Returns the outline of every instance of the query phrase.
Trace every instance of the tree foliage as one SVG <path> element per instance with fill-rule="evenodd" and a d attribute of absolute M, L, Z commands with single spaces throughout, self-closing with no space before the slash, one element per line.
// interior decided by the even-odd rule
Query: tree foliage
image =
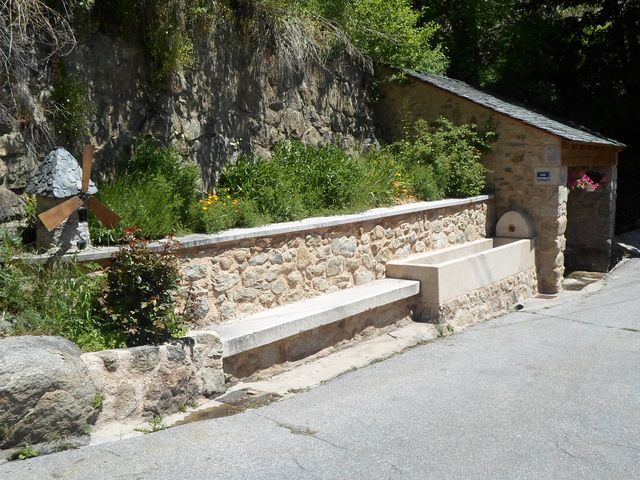
<path fill-rule="evenodd" d="M 528 0 L 414 0 L 415 7 L 423 10 L 423 22 L 439 22 L 442 26 L 437 39 L 443 43 L 450 58 L 449 75 L 486 88 L 564 118 L 570 119 L 628 144 L 628 148 L 621 157 L 619 176 L 617 229 L 630 229 L 638 218 L 637 206 L 640 202 L 639 126 L 640 121 L 640 3 L 636 0 L 562 0 L 556 1 Z"/>

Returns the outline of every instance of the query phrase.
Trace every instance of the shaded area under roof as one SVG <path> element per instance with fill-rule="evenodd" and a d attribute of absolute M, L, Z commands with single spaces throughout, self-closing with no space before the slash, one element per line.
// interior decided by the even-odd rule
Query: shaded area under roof
<path fill-rule="evenodd" d="M 68 151 L 63 148 L 58 147 L 48 154 L 39 168 L 35 176 L 29 183 L 26 189 L 27 193 L 49 198 L 65 198 L 80 194 L 82 175 L 82 170 L 78 162 Z M 93 194 L 97 193 L 97 189 L 94 183 L 90 180 L 88 193 Z"/>
<path fill-rule="evenodd" d="M 570 141 L 622 148 L 626 146 L 622 143 L 586 129 L 557 121 L 526 108 L 507 102 L 475 88 L 461 81 L 438 75 L 415 72 L 405 72 L 410 76 L 495 111 Z"/>

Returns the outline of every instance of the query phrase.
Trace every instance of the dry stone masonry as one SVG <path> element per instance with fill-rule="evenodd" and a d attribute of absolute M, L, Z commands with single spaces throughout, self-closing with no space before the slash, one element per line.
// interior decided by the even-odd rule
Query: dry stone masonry
<path fill-rule="evenodd" d="M 89 122 L 90 138 L 82 139 L 96 146 L 95 174 L 113 171 L 119 161 L 128 158 L 135 136 L 149 133 L 166 142 L 178 145 L 183 153 L 200 165 L 205 188 L 211 188 L 225 164 L 244 152 L 268 156 L 275 143 L 289 137 L 299 138 L 311 144 L 334 143 L 347 148 L 376 143 L 369 97 L 368 75 L 347 56 L 335 56 L 328 65 L 300 65 L 298 69 L 280 68 L 281 60 L 269 45 L 246 40 L 235 22 L 226 22 L 217 26 L 195 49 L 195 67 L 183 73 L 172 75 L 165 89 L 151 84 L 148 58 L 144 49 L 135 39 L 95 32 L 84 38 L 64 61 L 67 72 L 88 88 L 87 99 L 92 107 Z M 0 184 L 20 193 L 37 169 L 41 154 L 55 145 L 23 134 L 20 125 L 0 121 Z M 51 79 L 23 91 L 35 109 L 42 110 L 40 103 L 47 105 Z M 63 145 L 72 150 L 80 145 Z"/>
<path fill-rule="evenodd" d="M 316 228 L 306 232 L 234 241 L 195 253 L 189 253 L 182 267 L 187 289 L 195 299 L 198 326 L 204 326 L 237 319 L 268 308 L 367 283 L 384 277 L 386 261 L 396 258 L 404 258 L 412 254 L 472 241 L 489 235 L 493 224 L 493 205 L 484 196 L 481 200 L 471 201 L 444 208 L 429 208 L 413 213 L 375 220 L 357 221 L 357 214 L 352 222 L 332 228 Z"/>
<path fill-rule="evenodd" d="M 190 343 L 180 343 L 173 345 L 147 346 L 124 349 L 108 350 L 83 354 L 82 359 L 88 369 L 91 380 L 104 399 L 101 406 L 100 423 L 174 413 L 196 402 L 203 396 L 208 397 L 225 391 L 225 378 L 222 369 L 222 347 L 218 338 L 210 335 L 200 335 Z"/>

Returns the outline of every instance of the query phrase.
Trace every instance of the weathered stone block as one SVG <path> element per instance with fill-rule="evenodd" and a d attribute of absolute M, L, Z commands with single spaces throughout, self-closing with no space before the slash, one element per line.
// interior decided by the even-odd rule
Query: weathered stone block
<path fill-rule="evenodd" d="M 58 337 L 44 337 L 23 336 L 0 339 L 0 425 L 4 426 L 0 442 L 0 447 L 5 448 L 27 443 L 36 443 L 50 441 L 52 436 L 64 437 L 85 435 L 86 426 L 95 423 L 98 413 L 94 406 L 94 402 L 97 392 L 89 377 L 87 369 L 80 357 L 81 352 L 77 346 L 68 340 Z"/>
<path fill-rule="evenodd" d="M 240 275 L 236 273 L 229 273 L 217 276 L 212 279 L 212 286 L 215 292 L 218 293 L 226 292 L 228 290 L 232 288 L 240 282 Z"/>

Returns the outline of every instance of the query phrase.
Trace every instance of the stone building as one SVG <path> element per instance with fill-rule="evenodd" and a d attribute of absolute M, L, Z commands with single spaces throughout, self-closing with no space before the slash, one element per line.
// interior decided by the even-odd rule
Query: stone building
<path fill-rule="evenodd" d="M 377 117 L 382 136 L 388 139 L 397 136 L 405 123 L 420 118 L 431 121 L 444 117 L 455 123 L 473 123 L 480 126 L 489 125 L 497 132 L 498 137 L 485 161 L 488 172 L 488 188 L 495 193 L 497 216 L 514 209 L 527 214 L 534 226 L 536 237 L 536 263 L 540 292 L 555 293 L 560 289 L 565 267 L 572 270 L 608 271 L 615 216 L 617 154 L 625 147 L 621 143 L 585 129 L 557 121 L 523 107 L 499 99 L 459 81 L 437 75 L 409 73 L 405 82 L 387 83 L 382 89 Z M 593 170 L 609 178 L 598 191 L 568 190 L 567 185 L 568 174 Z"/>

